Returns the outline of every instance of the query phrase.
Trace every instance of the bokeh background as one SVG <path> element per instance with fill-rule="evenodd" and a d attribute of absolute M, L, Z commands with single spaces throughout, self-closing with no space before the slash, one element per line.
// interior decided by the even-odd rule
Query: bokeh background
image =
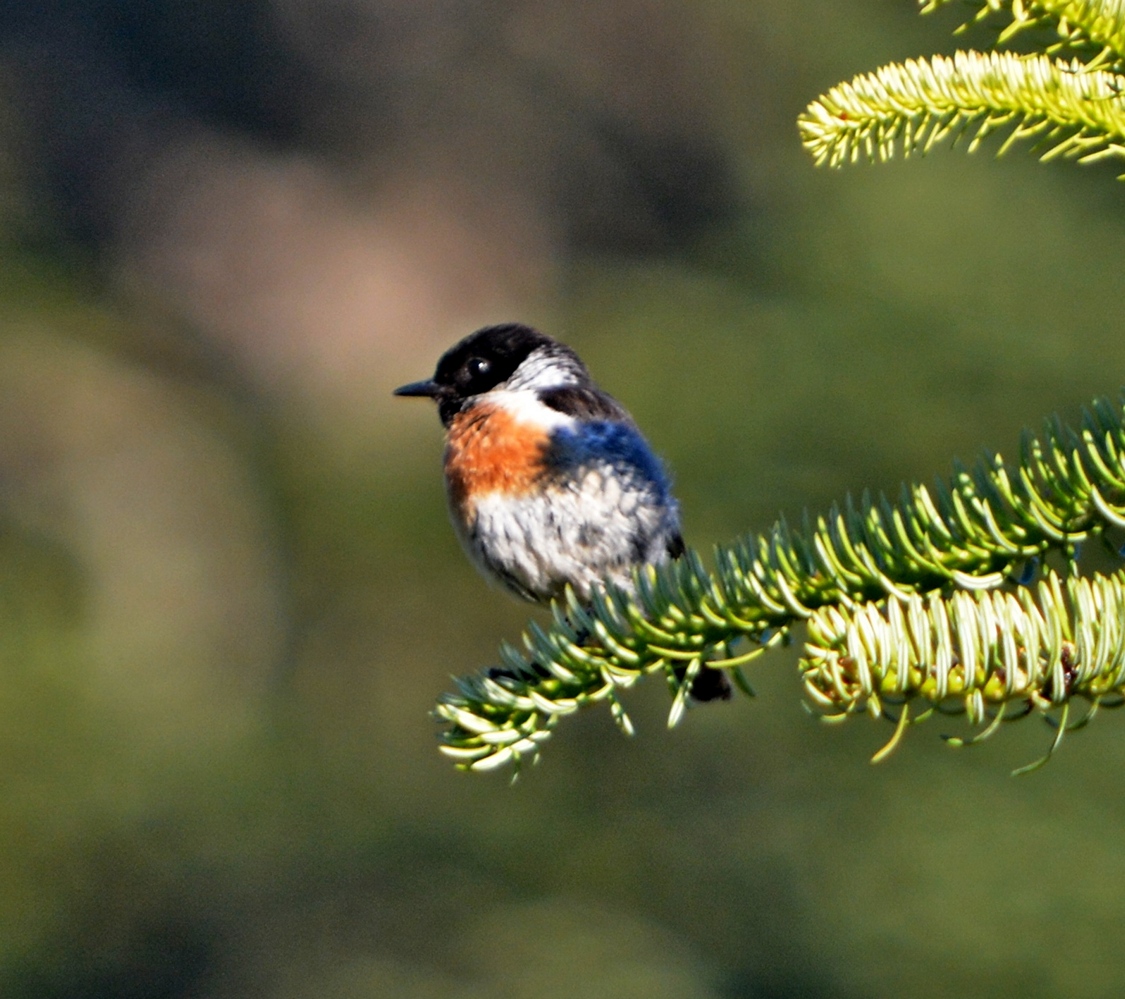
<path fill-rule="evenodd" d="M 889 166 L 819 172 L 799 148 L 794 117 L 832 83 L 894 59 L 952 49 L 956 15 L 919 19 L 910 0 L 235 0 L 6 3 L 0 15 L 0 994 L 13 999 L 364 999 L 384 997 L 1091 997 L 1122 994 L 1125 718 L 1102 717 L 1031 778 L 1007 775 L 1045 750 L 1050 732 L 1031 720 L 968 752 L 944 748 L 936 721 L 916 730 L 884 765 L 866 762 L 891 731 L 863 719 L 828 728 L 802 711 L 792 649 L 750 669 L 759 697 L 698 709 L 670 733 L 664 684 L 642 683 L 627 699 L 640 735 L 625 740 L 602 710 L 567 721 L 520 781 L 458 774 L 437 752 L 429 709 L 452 675 L 485 666 L 534 612 L 486 586 L 461 556 L 446 520 L 439 474 L 441 432 L 431 406 L 390 398 L 393 386 L 427 376 L 444 348 L 481 324 L 520 318 L 568 340 L 633 412 L 675 471 L 690 543 L 701 549 L 855 493 L 942 474 L 987 447 L 1013 454 L 1020 428 L 1120 388 L 1125 361 L 1121 298 L 1125 211 L 1113 170 L 948 152 Z"/>

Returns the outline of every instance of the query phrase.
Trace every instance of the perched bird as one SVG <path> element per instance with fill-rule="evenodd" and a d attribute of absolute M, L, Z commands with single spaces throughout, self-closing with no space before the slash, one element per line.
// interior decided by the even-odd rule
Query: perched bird
<path fill-rule="evenodd" d="M 672 494 L 668 475 L 624 407 L 595 385 L 585 365 L 571 348 L 523 324 L 484 327 L 453 346 L 440 358 L 433 378 L 396 388 L 394 395 L 432 397 L 447 435 L 443 468 L 452 522 L 466 551 L 483 572 L 523 599 L 542 603 L 560 595 L 568 583 L 582 601 L 590 601 L 592 590 L 607 581 L 632 591 L 632 570 L 639 565 L 660 563 L 684 553 L 678 505 Z M 724 672 L 706 669 L 695 679 L 691 693 L 696 701 L 729 697 L 730 689 Z"/>

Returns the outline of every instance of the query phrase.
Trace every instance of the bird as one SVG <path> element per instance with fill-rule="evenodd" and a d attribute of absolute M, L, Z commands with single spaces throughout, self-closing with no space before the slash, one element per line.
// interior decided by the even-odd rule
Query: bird
<path fill-rule="evenodd" d="M 448 349 L 439 360 L 432 378 L 395 388 L 394 396 L 432 398 L 445 431 L 444 476 L 450 517 L 463 548 L 485 576 L 524 600 L 544 604 L 561 596 L 568 584 L 581 602 L 589 604 L 596 589 L 610 582 L 627 592 L 634 592 L 633 570 L 680 557 L 685 551 L 678 507 L 667 471 L 623 405 L 596 385 L 587 367 L 571 347 L 529 326 L 516 322 L 480 328 Z M 723 671 L 706 668 L 695 677 L 690 693 L 695 702 L 728 698 L 731 688 Z"/>

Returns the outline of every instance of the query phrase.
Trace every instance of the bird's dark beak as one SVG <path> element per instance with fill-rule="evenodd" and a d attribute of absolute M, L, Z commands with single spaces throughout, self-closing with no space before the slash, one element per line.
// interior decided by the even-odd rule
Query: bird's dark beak
<path fill-rule="evenodd" d="M 408 384 L 395 389 L 392 393 L 396 396 L 413 397 L 426 397 L 435 398 L 442 392 L 441 387 L 434 380 L 427 380 Z"/>

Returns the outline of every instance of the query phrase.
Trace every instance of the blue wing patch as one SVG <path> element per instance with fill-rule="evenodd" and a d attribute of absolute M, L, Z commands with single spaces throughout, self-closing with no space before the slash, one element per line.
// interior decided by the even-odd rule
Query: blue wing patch
<path fill-rule="evenodd" d="M 595 420 L 579 422 L 574 428 L 562 428 L 554 432 L 547 457 L 548 464 L 557 468 L 571 468 L 584 465 L 610 464 L 621 474 L 642 479 L 653 487 L 662 502 L 670 498 L 670 481 L 662 464 L 639 431 L 633 425 L 626 423 Z"/>

